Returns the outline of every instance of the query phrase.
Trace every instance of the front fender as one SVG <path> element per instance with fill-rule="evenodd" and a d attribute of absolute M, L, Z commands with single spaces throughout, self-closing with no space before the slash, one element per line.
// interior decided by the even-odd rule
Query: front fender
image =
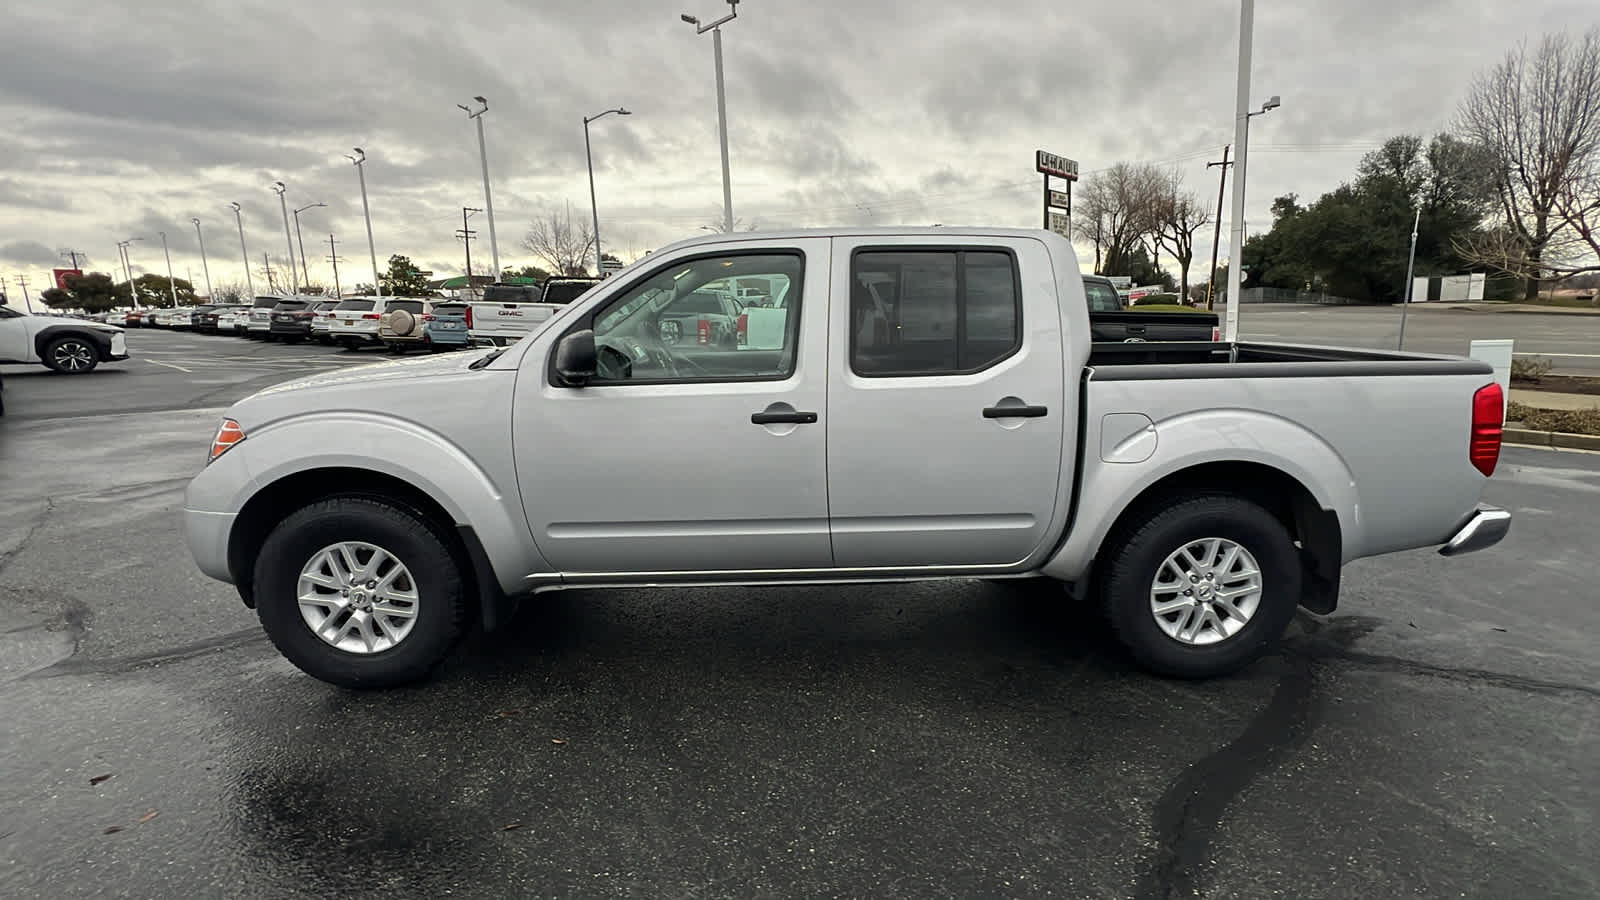
<path fill-rule="evenodd" d="M 108 355 L 112 344 L 112 337 L 114 333 L 70 324 L 46 325 L 34 333 L 32 340 L 35 357 L 43 361 L 46 355 L 46 348 L 54 341 L 63 336 L 70 335 L 86 339 L 94 345 L 102 358 Z"/>
<path fill-rule="evenodd" d="M 1084 577 L 1117 518 L 1145 491 L 1164 478 L 1197 466 L 1222 462 L 1250 462 L 1275 468 L 1295 479 L 1309 491 L 1319 506 L 1337 514 L 1342 536 L 1341 563 L 1350 561 L 1353 548 L 1360 546 L 1361 508 L 1355 479 L 1346 461 L 1323 439 L 1292 420 L 1254 410 L 1216 409 L 1182 413 L 1156 423 L 1157 446 L 1152 456 L 1140 463 L 1107 463 L 1100 460 L 1101 421 L 1098 416 L 1085 421 L 1083 475 L 1069 534 L 1042 571 L 1061 580 L 1074 581 Z"/>
<path fill-rule="evenodd" d="M 494 450 L 480 455 L 415 422 L 356 411 L 311 413 L 248 429 L 247 437 L 191 482 L 187 504 L 192 509 L 237 512 L 259 492 L 288 477 L 313 470 L 346 468 L 370 470 L 405 481 L 436 501 L 458 526 L 470 526 L 480 541 L 502 589 L 510 595 L 523 590 L 528 573 L 550 571 L 528 528 L 508 451 L 505 466 L 479 465 L 478 458 L 494 459 Z M 226 462 L 243 476 L 209 482 L 206 475 Z"/>

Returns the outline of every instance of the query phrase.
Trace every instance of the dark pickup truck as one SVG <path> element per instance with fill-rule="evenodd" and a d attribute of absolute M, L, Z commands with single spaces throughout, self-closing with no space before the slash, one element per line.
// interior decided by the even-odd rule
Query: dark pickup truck
<path fill-rule="evenodd" d="M 1218 339 L 1219 319 L 1215 313 L 1138 311 L 1124 307 L 1116 288 L 1108 278 L 1096 275 L 1083 275 L 1082 279 L 1089 308 L 1092 338 L 1093 342 L 1196 341 L 1213 341 Z"/>

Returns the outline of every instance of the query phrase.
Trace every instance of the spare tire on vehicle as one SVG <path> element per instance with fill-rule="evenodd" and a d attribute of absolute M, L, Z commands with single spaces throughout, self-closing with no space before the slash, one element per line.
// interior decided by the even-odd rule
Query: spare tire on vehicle
<path fill-rule="evenodd" d="M 391 316 L 389 328 L 396 336 L 409 336 L 418 321 L 408 310 L 393 310 Z"/>

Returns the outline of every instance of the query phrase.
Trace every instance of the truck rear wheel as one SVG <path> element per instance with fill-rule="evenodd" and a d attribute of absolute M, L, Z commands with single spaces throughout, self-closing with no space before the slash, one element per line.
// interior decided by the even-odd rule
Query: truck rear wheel
<path fill-rule="evenodd" d="M 1279 520 L 1261 506 L 1230 494 L 1192 496 L 1154 511 L 1108 539 L 1108 564 L 1100 584 L 1108 615 L 1119 638 L 1139 664 L 1156 673 L 1181 678 L 1207 678 L 1234 672 L 1255 660 L 1283 635 L 1299 602 L 1302 571 L 1291 533 Z"/>
<path fill-rule="evenodd" d="M 285 517 L 264 540 L 253 571 L 258 617 L 276 648 L 302 671 L 324 681 L 346 688 L 390 687 L 423 679 L 445 658 L 464 631 L 467 612 L 460 566 L 437 527 L 404 507 L 373 498 L 346 496 L 317 501 Z"/>

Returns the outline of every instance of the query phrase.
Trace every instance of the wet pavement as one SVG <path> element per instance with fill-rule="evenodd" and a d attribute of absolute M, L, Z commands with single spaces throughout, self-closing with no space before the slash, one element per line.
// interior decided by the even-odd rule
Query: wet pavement
<path fill-rule="evenodd" d="M 1157 679 L 1131 669 L 1096 616 L 1051 591 L 968 583 L 884 587 L 571 592 L 526 604 L 508 631 L 470 638 L 430 684 L 392 692 L 345 692 L 305 677 L 280 658 L 229 589 L 196 573 L 178 533 L 182 484 L 199 466 L 217 414 L 174 371 L 139 377 L 176 397 L 164 411 L 111 414 L 132 395 L 76 398 L 86 415 L 0 419 L 0 896 L 426 896 L 1367 897 L 1388 896 L 1600 896 L 1600 865 L 1592 852 L 1600 794 L 1599 565 L 1590 551 L 1600 489 L 1600 455 L 1508 449 L 1485 498 L 1516 510 L 1514 532 L 1499 548 L 1450 561 L 1424 550 L 1350 565 L 1336 615 L 1300 618 L 1283 650 L 1236 677 L 1195 684 Z M 218 403 L 284 366 L 236 361 Z M 242 350 L 334 358 L 339 351 L 245 345 Z M 198 338 L 135 334 L 154 351 Z M 8 407 L 35 399 L 7 375 Z"/>

